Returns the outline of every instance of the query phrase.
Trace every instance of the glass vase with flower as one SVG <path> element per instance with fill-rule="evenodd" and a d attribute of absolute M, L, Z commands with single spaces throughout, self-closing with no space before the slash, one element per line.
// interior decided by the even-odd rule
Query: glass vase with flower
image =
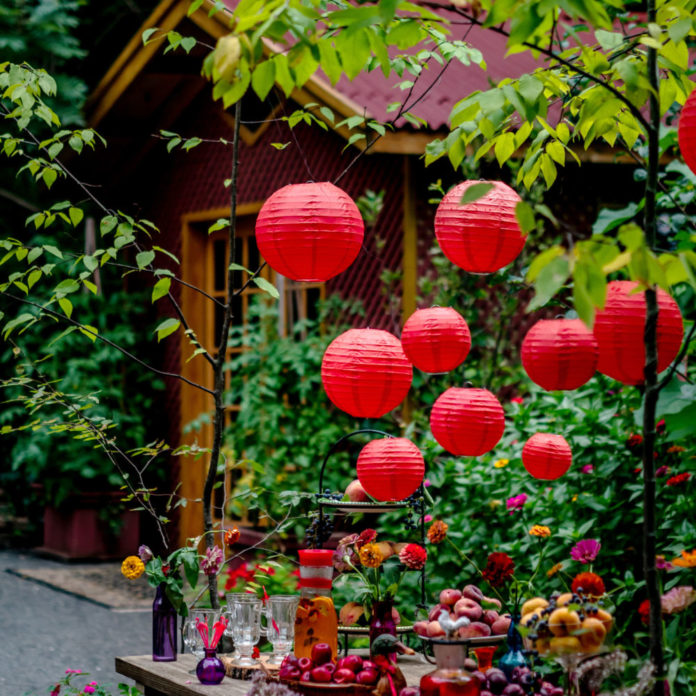
<path fill-rule="evenodd" d="M 423 570 L 427 557 L 427 551 L 419 544 L 378 541 L 375 529 L 367 529 L 358 534 L 351 534 L 340 540 L 334 555 L 334 566 L 341 576 L 358 580 L 353 585 L 356 600 L 344 606 L 339 616 L 342 625 L 347 626 L 355 624 L 363 618 L 368 623 L 370 644 L 380 635 L 389 634 L 396 636 L 400 616 L 394 605 L 396 595 L 406 572 L 410 570 Z"/>

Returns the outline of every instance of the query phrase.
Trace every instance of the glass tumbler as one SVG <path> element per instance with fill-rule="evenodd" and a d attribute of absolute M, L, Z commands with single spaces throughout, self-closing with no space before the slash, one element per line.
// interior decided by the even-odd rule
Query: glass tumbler
<path fill-rule="evenodd" d="M 267 605 L 264 614 L 267 623 L 266 628 L 266 635 L 273 648 L 268 664 L 274 666 L 279 666 L 292 649 L 294 636 L 296 612 L 300 597 L 296 595 L 273 595 L 267 601 Z"/>
<path fill-rule="evenodd" d="M 254 593 L 244 593 L 238 592 L 236 593 L 226 593 L 226 607 L 224 611 L 224 615 L 228 620 L 228 624 L 224 634 L 233 640 L 234 644 L 234 649 L 231 656 L 233 660 L 238 660 L 240 656 L 237 646 L 233 631 L 235 623 L 235 619 L 232 613 L 232 606 L 234 603 L 253 602 L 259 599 Z"/>
<path fill-rule="evenodd" d="M 221 611 L 207 608 L 205 609 L 191 609 L 184 625 L 183 636 L 184 643 L 190 652 L 200 659 L 204 657 L 205 649 L 202 638 L 196 626 L 197 624 L 196 619 L 208 626 L 208 632 L 209 640 L 212 639 L 214 631 L 213 628 L 214 623 L 220 619 Z"/>
<path fill-rule="evenodd" d="M 236 661 L 239 666 L 253 666 L 257 663 L 252 657 L 253 649 L 258 642 L 262 633 L 261 624 L 262 604 L 260 599 L 253 597 L 253 599 L 245 599 L 241 601 L 235 598 L 228 607 L 228 616 L 232 624 L 232 635 L 235 645 L 235 649 L 237 654 Z"/>

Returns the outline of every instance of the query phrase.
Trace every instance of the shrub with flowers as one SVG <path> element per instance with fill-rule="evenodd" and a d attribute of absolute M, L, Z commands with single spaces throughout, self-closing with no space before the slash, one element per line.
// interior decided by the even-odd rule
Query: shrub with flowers
<path fill-rule="evenodd" d="M 79 669 L 65 669 L 65 676 L 52 687 L 49 696 L 112 696 L 112 691 L 108 688 L 91 679 L 89 674 Z M 140 696 L 140 692 L 135 686 L 123 684 L 118 684 L 118 696 Z"/>

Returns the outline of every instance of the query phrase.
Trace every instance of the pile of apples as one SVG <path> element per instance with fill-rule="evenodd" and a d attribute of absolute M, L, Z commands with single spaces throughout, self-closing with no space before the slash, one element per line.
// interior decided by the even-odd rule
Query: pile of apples
<path fill-rule="evenodd" d="M 541 597 L 532 598 L 523 604 L 520 624 L 530 630 L 524 640 L 541 654 L 586 653 L 594 653 L 600 649 L 613 624 L 612 615 L 593 600 L 577 594 L 564 593 L 559 595 L 552 595 L 549 601 Z"/>
<path fill-rule="evenodd" d="M 422 621 L 414 623 L 414 631 L 419 635 L 433 638 L 446 635 L 444 631 L 440 625 L 438 619 L 444 609 L 454 621 L 462 617 L 467 617 L 471 623 L 458 629 L 458 638 L 486 637 L 492 635 L 506 635 L 510 625 L 511 619 L 509 614 L 500 615 L 501 603 L 497 598 L 487 598 L 478 587 L 470 584 L 464 587 L 461 591 L 457 589 L 446 589 L 441 592 L 439 598 L 439 604 L 435 605 L 429 612 L 427 621 Z"/>
<path fill-rule="evenodd" d="M 563 696 L 564 690 L 544 680 L 542 676 L 526 667 L 515 667 L 509 681 L 502 669 L 492 668 L 483 673 L 477 671 L 472 674 L 480 683 L 480 696 Z"/>
<path fill-rule="evenodd" d="M 327 643 L 317 643 L 312 648 L 311 657 L 302 657 L 298 658 L 293 655 L 288 655 L 282 662 L 279 673 L 279 679 L 289 681 L 311 682 L 321 684 L 350 684 L 375 685 L 379 679 L 379 671 L 376 664 L 357 655 L 350 655 L 340 658 L 334 663 L 331 648 Z"/>

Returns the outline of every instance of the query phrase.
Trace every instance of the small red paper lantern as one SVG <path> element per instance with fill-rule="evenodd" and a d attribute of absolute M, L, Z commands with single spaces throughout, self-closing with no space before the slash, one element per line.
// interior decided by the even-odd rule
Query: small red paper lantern
<path fill-rule="evenodd" d="M 575 389 L 586 383 L 594 374 L 598 361 L 599 349 L 593 334 L 580 319 L 539 320 L 528 332 L 522 342 L 521 357 L 523 367 L 532 381 L 549 391 Z"/>
<path fill-rule="evenodd" d="M 467 323 L 457 311 L 448 307 L 435 307 L 427 309 L 419 309 L 411 315 L 404 325 L 401 340 L 404 351 L 408 359 L 423 372 L 438 373 L 452 370 L 462 363 L 468 354 L 471 346 L 471 336 Z"/>
<path fill-rule="evenodd" d="M 526 235 L 522 232 L 515 215 L 515 207 L 521 199 L 513 189 L 499 181 L 485 182 L 469 180 L 457 185 L 446 194 L 437 208 L 434 225 L 436 236 L 445 256 L 453 263 L 466 271 L 474 273 L 492 273 L 507 265 L 519 255 L 526 241 Z M 463 194 L 470 186 L 482 183 L 492 184 L 493 188 L 484 196 L 473 202 L 464 205 L 460 203 Z"/>
<path fill-rule="evenodd" d="M 554 480 L 565 474 L 570 468 L 572 461 L 572 451 L 567 441 L 560 435 L 541 433 L 537 433 L 529 438 L 523 447 L 522 454 L 523 465 L 529 474 L 535 478 L 543 480 Z"/>
<path fill-rule="evenodd" d="M 593 331 L 599 347 L 598 371 L 625 384 L 635 385 L 642 384 L 644 380 L 645 355 L 644 336 L 646 309 L 644 292 L 634 292 L 639 283 L 632 281 L 611 281 L 607 286 L 605 308 L 597 311 Z M 678 354 L 683 337 L 683 324 L 679 307 L 673 298 L 662 289 L 657 289 L 657 297 L 659 310 L 657 328 L 658 373 L 666 369 Z"/>
<path fill-rule="evenodd" d="M 329 182 L 288 185 L 273 193 L 266 201 L 258 214 L 255 231 L 257 244 L 261 255 L 272 268 L 283 275 L 296 281 L 319 282 L 328 280 L 346 269 L 355 259 L 360 251 L 364 235 L 364 224 L 360 212 L 352 199 L 342 190 Z"/>
<path fill-rule="evenodd" d="M 360 452 L 357 462 L 357 477 L 367 493 L 378 501 L 398 501 L 408 497 L 416 491 L 424 476 L 425 466 L 423 457 L 417 446 L 407 438 L 383 438 L 368 442 Z"/>
<path fill-rule="evenodd" d="M 324 388 L 331 401 L 339 408 L 356 417 L 363 418 L 376 418 L 384 415 L 400 404 L 409 390 L 412 380 L 412 367 L 404 353 L 399 339 L 388 331 L 373 329 L 350 329 L 339 336 L 328 346 L 323 357 L 321 371 Z"/>
<path fill-rule="evenodd" d="M 678 126 L 678 138 L 679 148 L 683 158 L 688 167 L 696 174 L 696 90 L 693 90 L 690 94 L 681 110 Z"/>
<path fill-rule="evenodd" d="M 434 438 L 445 450 L 455 455 L 478 456 L 489 451 L 499 442 L 504 430 L 504 411 L 498 399 L 487 389 L 451 387 L 439 396 L 432 407 L 430 418 L 430 425 Z"/>

